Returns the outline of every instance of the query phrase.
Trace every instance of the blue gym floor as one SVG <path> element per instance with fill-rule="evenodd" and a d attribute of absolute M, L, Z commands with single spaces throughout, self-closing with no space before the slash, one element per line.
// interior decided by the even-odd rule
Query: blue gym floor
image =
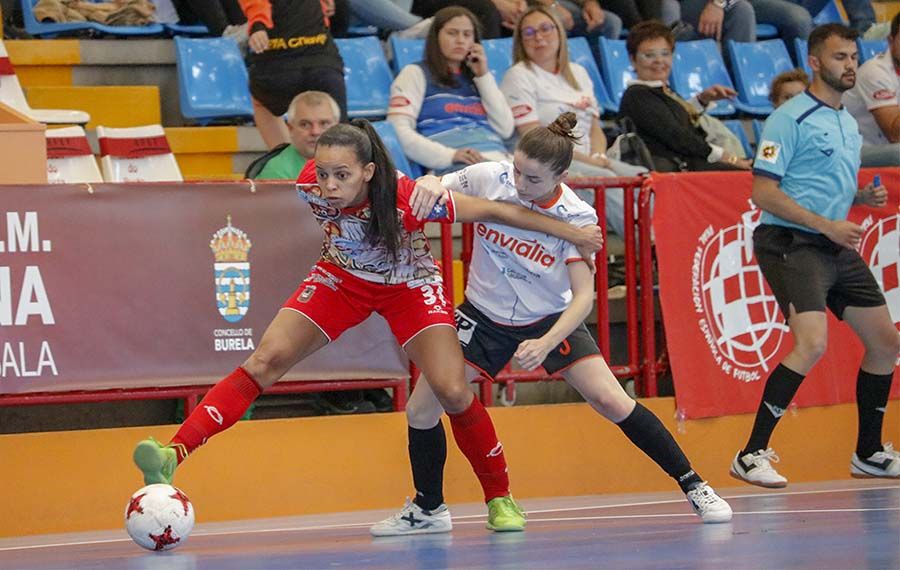
<path fill-rule="evenodd" d="M 154 553 L 140 549 L 121 531 L 0 539 L 0 568 L 28 570 L 44 569 L 237 570 L 364 568 L 547 568 L 643 568 L 742 569 L 747 568 L 900 569 L 900 480 L 853 480 L 788 486 L 785 490 L 769 490 L 746 486 L 718 489 L 735 510 L 734 520 L 729 524 L 703 525 L 692 512 L 681 494 L 674 493 L 521 500 L 530 517 L 525 533 L 496 534 L 485 529 L 484 505 L 451 505 L 455 529 L 450 534 L 372 539 L 367 530 L 370 523 L 389 515 L 389 510 L 196 525 L 190 540 L 172 552 Z"/>

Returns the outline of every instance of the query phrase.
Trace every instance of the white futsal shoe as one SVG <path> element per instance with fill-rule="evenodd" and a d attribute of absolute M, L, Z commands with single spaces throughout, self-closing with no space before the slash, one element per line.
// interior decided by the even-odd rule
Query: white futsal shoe
<path fill-rule="evenodd" d="M 442 504 L 438 507 L 430 511 L 423 510 L 408 498 L 403 508 L 397 513 L 388 518 L 377 523 L 370 527 L 370 533 L 376 537 L 413 535 L 422 534 L 445 533 L 452 530 L 451 515 L 446 505 Z"/>
<path fill-rule="evenodd" d="M 687 493 L 686 496 L 693 509 L 704 523 L 723 523 L 731 521 L 733 514 L 731 507 L 726 501 L 717 495 L 713 488 L 709 486 L 706 482 L 702 482 Z"/>
<path fill-rule="evenodd" d="M 875 453 L 867 458 L 860 458 L 855 452 L 852 457 L 850 469 L 852 478 L 900 478 L 900 452 L 894 450 L 892 443 L 888 443 L 883 444 L 883 450 Z"/>
<path fill-rule="evenodd" d="M 782 476 L 772 467 L 771 463 L 780 461 L 774 450 L 770 448 L 746 454 L 741 456 L 739 451 L 731 465 L 730 473 L 733 477 L 751 484 L 768 488 L 781 488 L 786 487 L 788 482 L 786 478 Z"/>

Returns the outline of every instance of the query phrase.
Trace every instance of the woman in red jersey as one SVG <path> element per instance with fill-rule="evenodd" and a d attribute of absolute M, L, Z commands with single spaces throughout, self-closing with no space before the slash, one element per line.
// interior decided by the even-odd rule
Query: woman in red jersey
<path fill-rule="evenodd" d="M 319 138 L 314 159 L 308 162 L 298 180 L 299 195 L 311 206 L 314 215 L 326 231 L 322 257 L 272 321 L 254 353 L 232 373 L 214 386 L 165 447 L 151 438 L 138 443 L 133 459 L 144 475 L 145 484 L 171 482 L 176 466 L 209 438 L 234 424 L 264 389 L 272 385 L 294 365 L 376 312 L 384 317 L 401 346 L 424 373 L 431 388 L 450 419 L 455 440 L 478 477 L 492 516 L 488 526 L 495 530 L 522 530 L 525 517 L 510 495 L 505 458 L 491 420 L 465 381 L 463 356 L 457 338 L 452 306 L 445 300 L 440 272 L 423 232 L 424 222 L 491 221 L 551 234 L 576 244 L 586 256 L 602 246 L 601 232 L 595 224 L 580 228 L 515 205 L 450 194 L 434 176 L 415 181 L 398 175 L 378 135 L 366 120 L 333 126 Z"/>

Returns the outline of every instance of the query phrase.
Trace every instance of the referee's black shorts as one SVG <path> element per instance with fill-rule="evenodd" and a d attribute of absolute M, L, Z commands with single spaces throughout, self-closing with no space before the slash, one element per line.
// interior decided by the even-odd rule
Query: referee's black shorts
<path fill-rule="evenodd" d="M 792 304 L 797 313 L 812 311 L 825 312 L 826 306 L 841 320 L 846 307 L 872 307 L 884 305 L 885 299 L 870 269 L 857 251 L 846 248 L 833 242 L 824 235 L 772 224 L 762 224 L 757 227 L 753 235 L 754 250 L 761 270 L 771 289 L 786 319 L 790 316 L 789 308 Z"/>
<path fill-rule="evenodd" d="M 456 310 L 456 319 L 459 339 L 466 362 L 479 370 L 493 381 L 496 376 L 510 361 L 521 342 L 543 336 L 557 321 L 561 313 L 551 315 L 534 323 L 522 326 L 509 326 L 496 323 L 466 300 Z M 565 370 L 584 358 L 598 356 L 600 352 L 595 341 L 585 326 L 581 324 L 559 345 L 549 352 L 542 366 L 549 375 Z"/>

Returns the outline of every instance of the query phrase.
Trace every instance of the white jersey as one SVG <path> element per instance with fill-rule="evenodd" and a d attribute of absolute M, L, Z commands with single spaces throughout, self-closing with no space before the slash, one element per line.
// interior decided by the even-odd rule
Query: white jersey
<path fill-rule="evenodd" d="M 473 255 L 465 297 L 493 321 L 501 324 L 518 326 L 532 323 L 552 314 L 563 312 L 573 299 L 567 269 L 567 263 L 581 260 L 581 256 L 571 243 L 543 233 L 515 228 L 495 223 L 475 222 Z M 561 184 L 559 192 L 547 203 L 537 204 L 520 200 L 514 184 L 514 169 L 510 162 L 484 162 L 444 176 L 441 183 L 451 190 L 471 196 L 517 204 L 580 227 L 597 223 L 596 210 L 579 198 L 568 186 Z"/>
<path fill-rule="evenodd" d="M 891 143 L 878 125 L 871 111 L 875 109 L 891 106 L 897 107 L 900 103 L 900 74 L 894 67 L 890 52 L 886 51 L 865 62 L 858 70 L 856 84 L 854 88 L 844 93 L 842 102 L 857 121 L 859 126 L 859 131 L 863 138 L 863 143 L 867 145 L 881 145 Z"/>
<path fill-rule="evenodd" d="M 502 80 L 501 89 L 511 107 L 516 126 L 536 122 L 543 126 L 549 126 L 562 112 L 574 112 L 577 118 L 576 133 L 580 138 L 576 141 L 575 152 L 591 155 L 591 145 L 590 134 L 593 120 L 600 117 L 600 108 L 595 96 L 592 82 L 585 68 L 576 63 L 570 63 L 570 69 L 580 89 L 574 89 L 560 73 L 551 73 L 534 64 L 530 65 L 524 61 L 516 64 L 507 71 Z"/>

